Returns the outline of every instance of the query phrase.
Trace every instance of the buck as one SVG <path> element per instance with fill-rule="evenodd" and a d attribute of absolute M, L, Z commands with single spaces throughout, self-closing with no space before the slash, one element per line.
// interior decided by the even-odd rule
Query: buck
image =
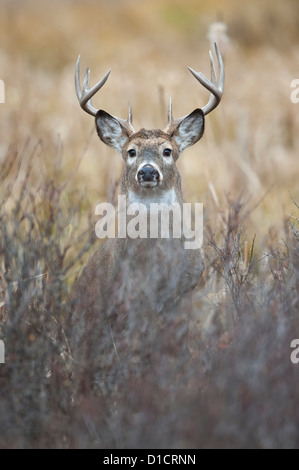
<path fill-rule="evenodd" d="M 189 293 L 197 283 L 203 271 L 203 264 L 199 251 L 185 250 L 180 239 L 131 239 L 127 237 L 106 240 L 92 257 L 85 268 L 76 286 L 76 309 L 79 323 L 85 318 L 83 328 L 94 324 L 94 319 L 103 314 L 108 319 L 109 325 L 113 325 L 111 318 L 134 316 L 141 317 L 150 312 L 158 317 L 160 312 L 169 312 L 169 316 L 175 318 L 178 305 L 182 305 L 182 298 L 190 298 Z M 93 105 L 91 99 L 105 85 L 110 73 L 110 69 L 96 85 L 90 88 L 90 70 L 87 68 L 81 89 L 80 82 L 80 55 L 77 61 L 75 73 L 75 88 L 81 108 L 95 118 L 97 132 L 102 142 L 119 152 L 124 163 L 120 184 L 120 193 L 126 196 L 127 205 L 138 202 L 149 208 L 151 203 L 163 203 L 167 205 L 183 204 L 180 175 L 176 163 L 183 151 L 194 144 L 202 137 L 204 130 L 205 116 L 215 109 L 221 101 L 224 85 L 224 64 L 220 53 L 215 43 L 215 51 L 219 68 L 219 80 L 217 80 L 213 55 L 210 50 L 211 80 L 189 67 L 190 72 L 210 93 L 209 102 L 201 109 L 196 109 L 186 116 L 175 119 L 172 112 L 172 102 L 170 97 L 168 112 L 168 122 L 164 130 L 136 130 L 133 126 L 131 104 L 127 120 L 113 116 L 102 110 L 97 110 Z"/>

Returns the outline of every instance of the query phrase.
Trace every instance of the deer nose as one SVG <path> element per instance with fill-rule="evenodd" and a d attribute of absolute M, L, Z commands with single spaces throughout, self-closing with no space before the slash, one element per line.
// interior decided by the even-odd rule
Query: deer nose
<path fill-rule="evenodd" d="M 159 180 L 159 173 L 152 165 L 148 164 L 146 165 L 145 165 L 139 170 L 137 174 L 137 178 L 139 182 L 158 182 Z"/>

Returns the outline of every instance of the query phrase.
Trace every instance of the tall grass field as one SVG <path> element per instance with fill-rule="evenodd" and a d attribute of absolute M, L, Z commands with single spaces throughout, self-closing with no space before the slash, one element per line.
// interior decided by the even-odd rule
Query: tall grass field
<path fill-rule="evenodd" d="M 296 0 L 254 0 L 246 5 L 236 0 L 86 0 L 0 0 L 0 121 L 0 338 L 6 362 L 0 363 L 0 448 L 202 449 L 207 448 L 297 448 L 299 444 L 299 349 L 299 229 L 299 10 Z M 89 65 L 92 86 L 111 68 L 109 80 L 93 101 L 96 107 L 126 119 L 130 99 L 135 128 L 165 128 L 168 100 L 172 96 L 174 117 L 183 116 L 206 104 L 210 95 L 189 73 L 187 65 L 210 76 L 208 51 L 216 40 L 223 55 L 226 75 L 223 99 L 215 111 L 206 117 L 204 137 L 184 153 L 178 162 L 185 201 L 204 203 L 204 241 L 202 249 L 205 270 L 194 292 L 193 311 L 187 311 L 189 346 L 181 344 L 179 328 L 165 309 L 157 318 L 150 316 L 143 304 L 129 303 L 136 289 L 150 299 L 153 279 L 159 275 L 159 259 L 153 257 L 151 277 L 140 269 L 137 285 L 128 284 L 132 260 L 126 260 L 120 268 L 107 317 L 116 323 L 117 339 L 100 315 L 89 325 L 84 348 L 73 322 L 73 288 L 89 258 L 102 243 L 95 235 L 95 209 L 98 203 L 115 200 L 122 168 L 121 157 L 98 139 L 93 119 L 81 110 L 75 93 L 74 74 L 77 57 L 81 54 L 81 78 Z M 168 345 L 162 332 L 173 332 L 173 342 Z"/>

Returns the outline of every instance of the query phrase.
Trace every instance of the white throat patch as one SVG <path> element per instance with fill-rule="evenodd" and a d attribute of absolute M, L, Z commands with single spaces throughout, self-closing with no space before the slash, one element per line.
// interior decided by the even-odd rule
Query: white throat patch
<path fill-rule="evenodd" d="M 147 198 L 144 194 L 140 195 L 133 191 L 128 191 L 128 203 L 130 204 L 137 203 L 141 203 L 145 205 L 149 209 L 151 203 L 164 203 L 168 205 L 171 205 L 178 202 L 178 200 L 174 188 L 170 189 L 171 190 L 161 192 L 160 194 L 156 194 L 151 192 L 153 190 L 149 189 L 149 194 Z"/>

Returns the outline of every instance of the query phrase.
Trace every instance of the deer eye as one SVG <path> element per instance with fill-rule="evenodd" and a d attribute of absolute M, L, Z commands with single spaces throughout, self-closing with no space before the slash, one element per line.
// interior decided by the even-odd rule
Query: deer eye
<path fill-rule="evenodd" d="M 172 150 L 168 148 L 165 148 L 163 151 L 163 156 L 168 157 L 170 157 L 172 153 Z"/>
<path fill-rule="evenodd" d="M 136 150 L 134 149 L 129 149 L 131 150 L 127 150 L 129 151 L 127 152 L 129 156 L 130 157 L 132 158 L 136 156 Z"/>

